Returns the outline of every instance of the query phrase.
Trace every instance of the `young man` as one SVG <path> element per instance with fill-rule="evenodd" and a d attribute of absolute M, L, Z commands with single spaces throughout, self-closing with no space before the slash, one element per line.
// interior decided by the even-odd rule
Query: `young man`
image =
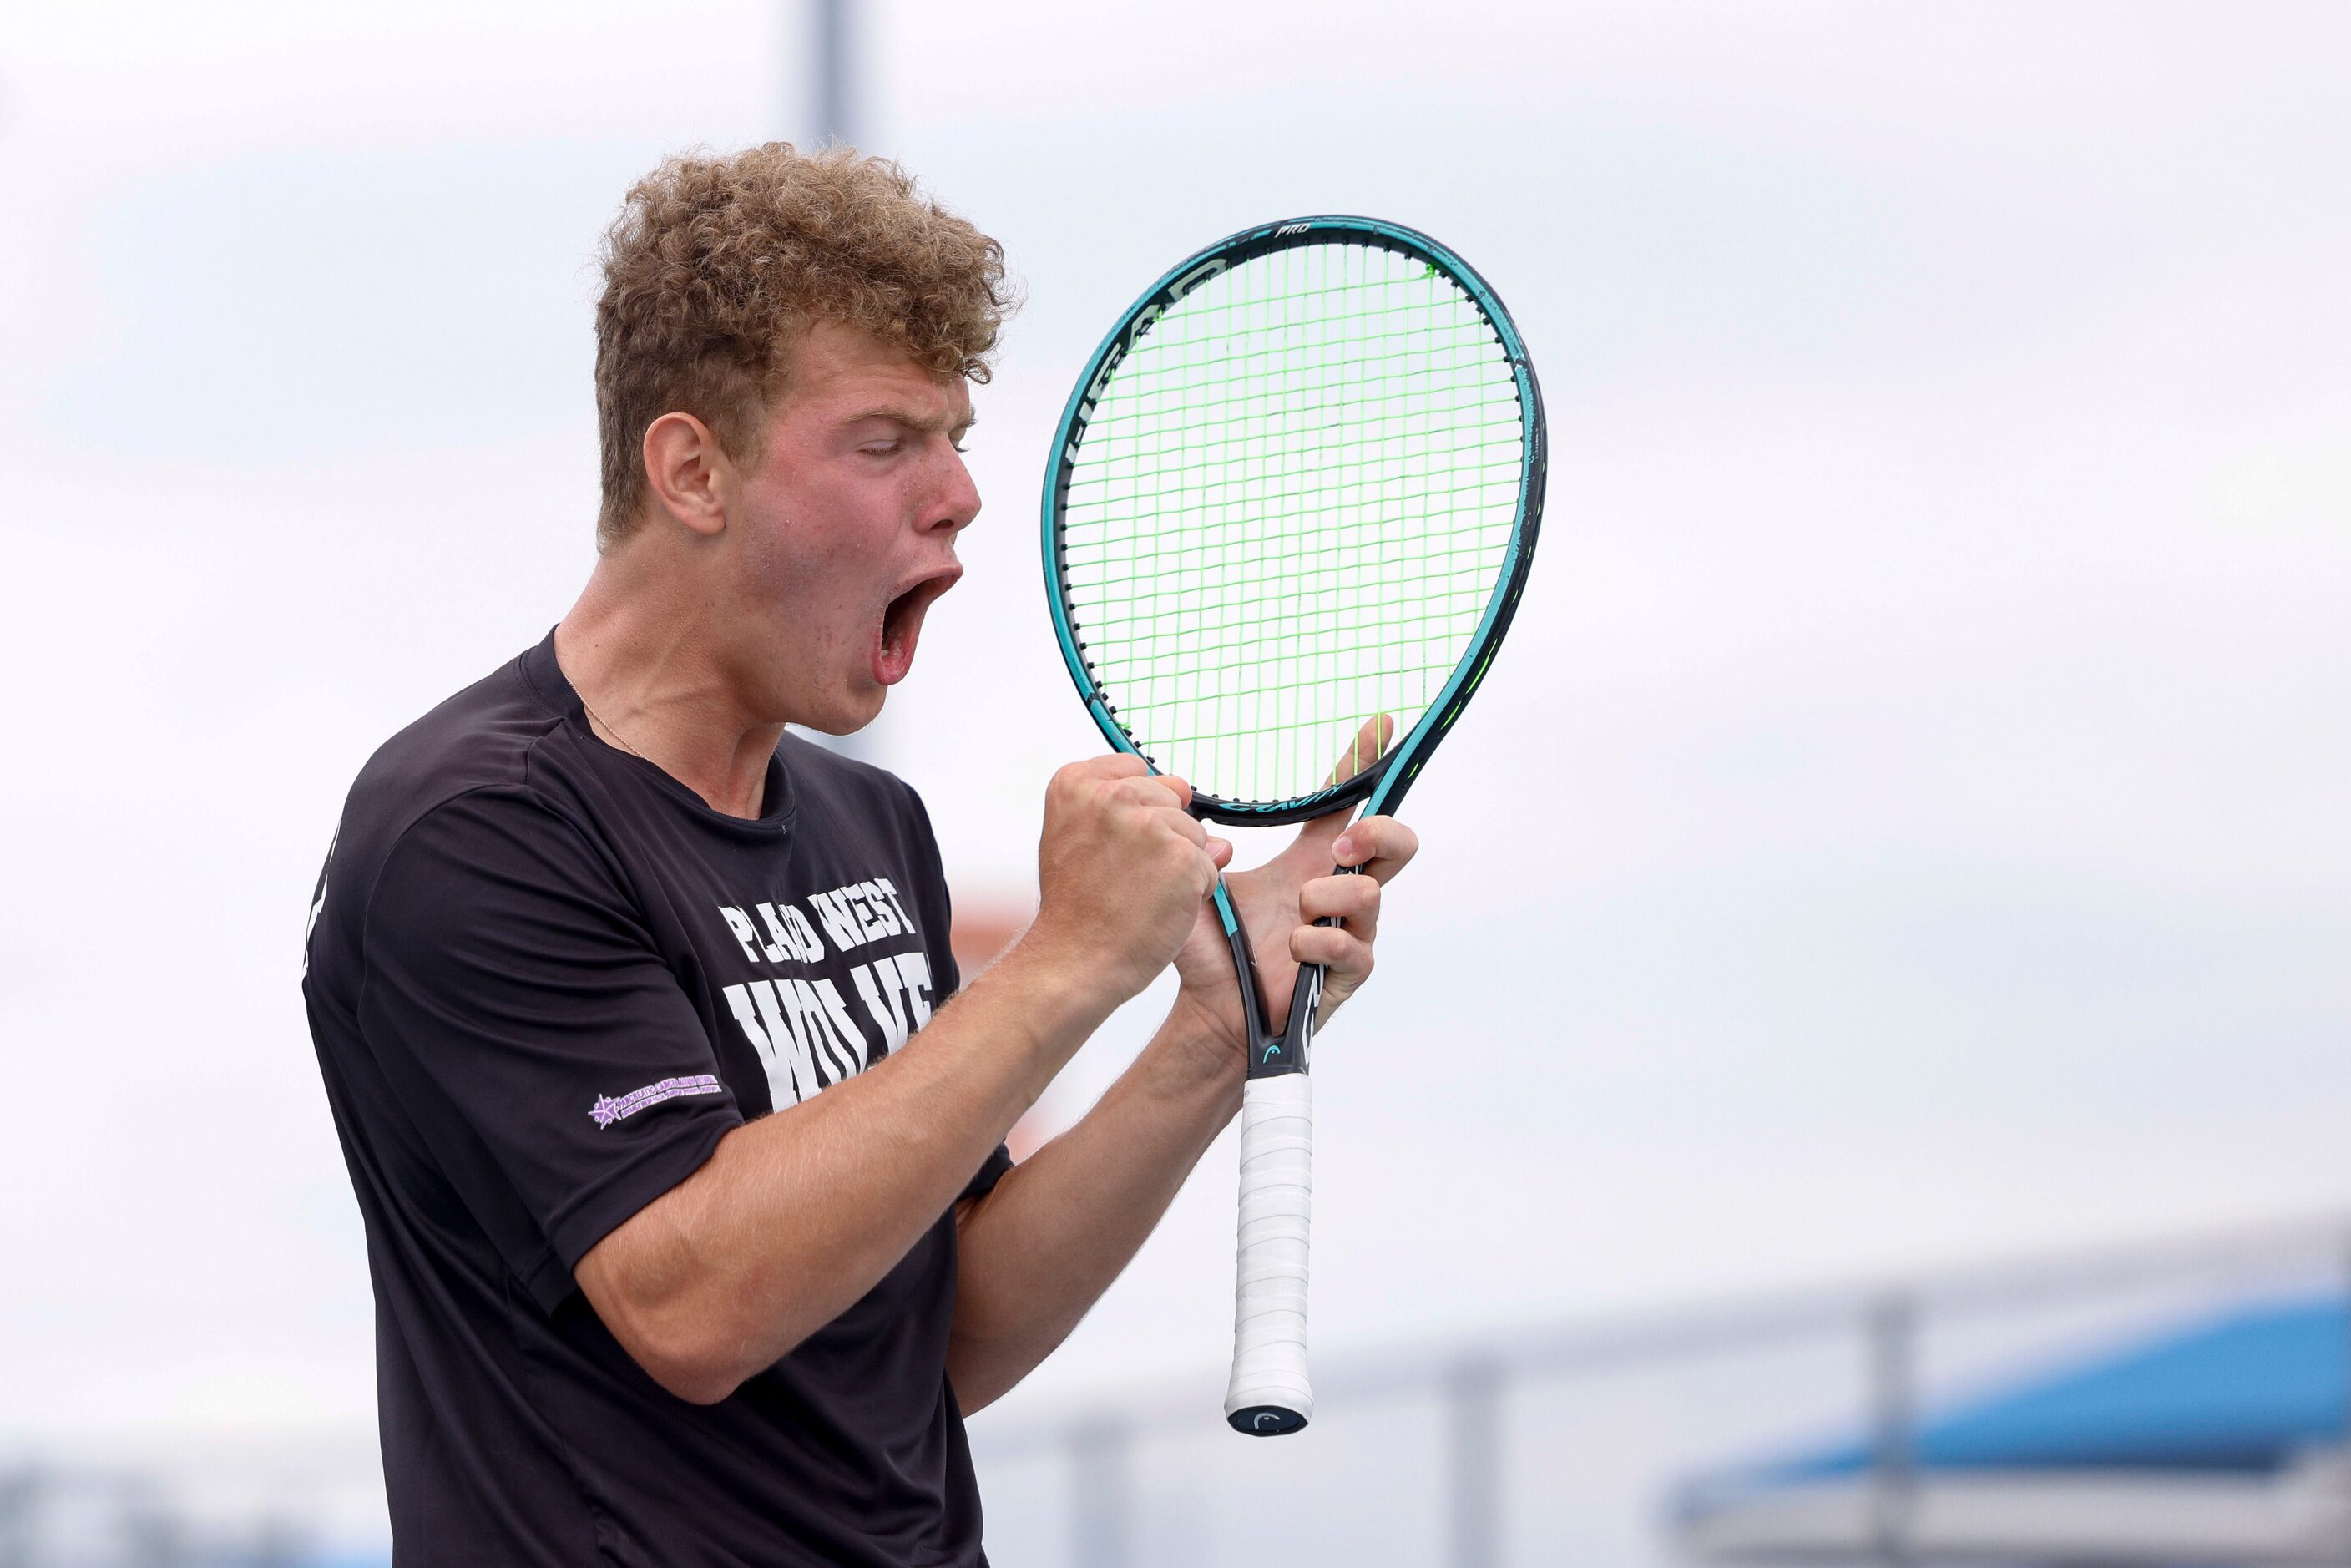
<path fill-rule="evenodd" d="M 578 602 L 545 641 L 392 738 L 356 781 L 314 904 L 305 987 L 319 1058 L 365 1220 L 377 1301 L 381 1427 L 400 1564 L 981 1564 L 979 1506 L 961 1422 L 1036 1366 L 1116 1276 L 1239 1101 L 1244 1059 L 1235 982 L 1204 899 L 1231 852 L 1186 813 L 1186 785 L 1107 756 L 1061 768 L 1048 788 L 1036 920 L 1004 958 L 959 988 L 938 855 L 919 799 L 896 779 L 785 735 L 787 722 L 844 734 L 870 722 L 913 661 L 925 607 L 956 580 L 956 539 L 980 506 L 957 449 L 1007 303 L 1000 249 L 884 162 L 768 145 L 726 159 L 677 159 L 636 187 L 607 242 L 596 372 L 604 460 L 599 562 Z M 1280 1009 L 1297 961 L 1327 962 L 1332 1008 L 1368 975 L 1380 889 L 1416 847 L 1394 821 L 1312 823 L 1268 867 L 1230 878 Z M 1082 1122 L 1015 1169 L 1000 1140 L 1096 1027 L 1173 961 L 1183 980 L 1171 1015 L 1132 1068 Z"/>

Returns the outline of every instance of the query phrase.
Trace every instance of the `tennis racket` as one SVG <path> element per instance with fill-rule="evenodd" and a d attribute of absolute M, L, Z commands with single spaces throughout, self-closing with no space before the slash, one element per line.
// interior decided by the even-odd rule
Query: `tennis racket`
<path fill-rule="evenodd" d="M 1532 557 L 1545 483 L 1545 430 L 1536 377 L 1511 320 L 1492 291 L 1460 257 L 1415 230 L 1362 217 L 1318 216 L 1253 227 L 1186 258 L 1134 302 L 1088 361 L 1060 422 L 1043 495 L 1042 547 L 1052 619 L 1071 676 L 1109 745 L 1191 782 L 1196 815 L 1236 826 L 1291 823 L 1364 803 L 1367 813 L 1393 812 L 1479 683 L 1510 622 Z M 1302 1428 L 1313 1411 L 1305 1354 L 1311 1134 L 1309 1053 L 1324 978 L 1319 965 L 1301 970 L 1283 1021 L 1271 1017 L 1247 935 L 1221 883 L 1213 899 L 1232 952 L 1250 1044 L 1242 1122 L 1235 1358 L 1225 1415 L 1238 1431 L 1269 1437 Z"/>

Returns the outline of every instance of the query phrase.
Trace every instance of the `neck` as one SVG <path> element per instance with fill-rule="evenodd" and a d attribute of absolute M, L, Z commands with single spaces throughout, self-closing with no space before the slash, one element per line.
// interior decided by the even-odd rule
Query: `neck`
<path fill-rule="evenodd" d="M 582 595 L 555 629 L 556 655 L 561 670 L 581 698 L 597 737 L 655 765 L 724 814 L 750 819 L 762 814 L 767 766 L 784 731 L 783 724 L 756 717 L 729 677 L 726 649 L 714 639 L 725 618 L 708 615 L 694 593 L 676 592 L 677 575 L 634 569 L 630 546 L 601 559 Z"/>

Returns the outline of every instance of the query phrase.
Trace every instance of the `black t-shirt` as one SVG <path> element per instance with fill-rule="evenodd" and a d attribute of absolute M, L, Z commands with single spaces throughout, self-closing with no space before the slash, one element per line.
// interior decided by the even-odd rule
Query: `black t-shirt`
<path fill-rule="evenodd" d="M 312 909 L 304 988 L 320 1066 L 364 1219 L 377 1305 L 380 1419 L 397 1562 L 426 1568 L 474 1565 L 982 1564 L 979 1504 L 959 1411 L 944 1371 L 956 1282 L 956 1234 L 947 1214 L 865 1298 L 723 1402 L 700 1407 L 669 1396 L 619 1345 L 573 1284 L 571 1269 L 599 1239 L 698 1168 L 730 1128 L 816 1093 L 901 1045 L 957 983 L 939 858 L 919 798 L 893 777 L 789 737 L 768 765 L 762 818 L 722 815 L 659 769 L 594 737 L 549 639 L 393 737 L 355 782 Z M 967 1190 L 986 1191 L 1010 1164 L 999 1147 Z"/>

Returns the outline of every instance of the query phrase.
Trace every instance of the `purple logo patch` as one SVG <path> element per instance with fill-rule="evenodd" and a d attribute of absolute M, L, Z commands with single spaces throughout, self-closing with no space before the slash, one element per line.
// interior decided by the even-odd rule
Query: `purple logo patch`
<path fill-rule="evenodd" d="M 620 1097 L 600 1094 L 590 1113 L 600 1128 L 607 1127 L 649 1106 L 678 1097 L 725 1092 L 723 1087 L 712 1073 L 682 1077 L 672 1077 L 640 1088 Z"/>

